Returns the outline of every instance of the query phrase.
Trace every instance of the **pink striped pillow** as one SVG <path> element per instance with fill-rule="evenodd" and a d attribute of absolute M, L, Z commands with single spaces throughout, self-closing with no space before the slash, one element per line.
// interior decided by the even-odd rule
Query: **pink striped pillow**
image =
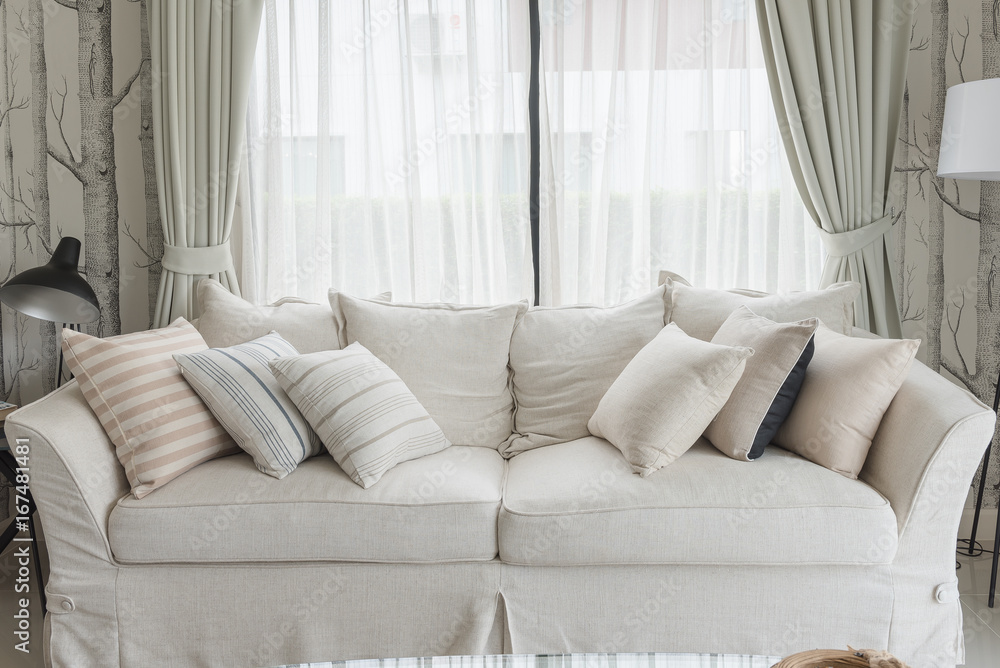
<path fill-rule="evenodd" d="M 213 458 L 238 452 L 239 448 L 184 379 L 172 355 L 179 353 L 192 353 L 206 350 L 208 346 L 197 330 L 183 318 L 178 318 L 169 327 L 102 339 L 68 329 L 63 330 L 63 350 L 68 366 L 78 380 L 82 391 L 116 448 L 116 453 L 125 470 L 134 495 L 140 498 L 197 465 Z"/>

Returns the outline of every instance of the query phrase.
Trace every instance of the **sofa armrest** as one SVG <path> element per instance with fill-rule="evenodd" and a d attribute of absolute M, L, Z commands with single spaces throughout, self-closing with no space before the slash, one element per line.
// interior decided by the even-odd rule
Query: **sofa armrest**
<path fill-rule="evenodd" d="M 11 414 L 4 425 L 8 441 L 14 447 L 19 439 L 26 439 L 31 492 L 37 505 L 49 558 L 49 572 L 45 587 L 47 595 L 46 636 L 42 649 L 45 666 L 117 666 L 120 653 L 118 645 L 118 618 L 127 612 L 117 608 L 115 583 L 119 571 L 108 541 L 108 522 L 110 514 L 118 499 L 129 491 L 129 485 L 112 445 L 100 423 L 86 402 L 75 380 L 45 397 Z"/>
<path fill-rule="evenodd" d="M 916 361 L 882 420 L 860 478 L 881 492 L 890 502 L 897 519 L 897 545 L 891 568 L 895 595 L 887 649 L 909 665 L 952 666 L 964 662 L 964 643 L 961 606 L 955 569 L 956 537 L 969 486 L 987 445 L 994 434 L 996 415 L 973 395 Z M 887 537 L 871 545 L 875 554 L 895 542 Z"/>
<path fill-rule="evenodd" d="M 19 439 L 26 439 L 29 446 L 29 460 L 30 488 L 40 513 L 51 555 L 59 543 L 65 542 L 93 557 L 109 562 L 113 560 L 108 538 L 108 520 L 115 503 L 130 489 L 123 469 L 117 459 L 114 446 L 86 401 L 76 381 L 72 381 L 41 399 L 18 410 L 9 416 L 4 426 L 8 442 L 13 447 Z"/>
<path fill-rule="evenodd" d="M 881 492 L 890 502 L 896 514 L 901 536 L 913 521 L 935 517 L 945 510 L 954 516 L 956 530 L 971 480 L 986 448 L 993 436 L 996 417 L 992 410 L 968 392 L 919 362 L 914 362 L 906 379 L 883 417 L 860 477 Z"/>

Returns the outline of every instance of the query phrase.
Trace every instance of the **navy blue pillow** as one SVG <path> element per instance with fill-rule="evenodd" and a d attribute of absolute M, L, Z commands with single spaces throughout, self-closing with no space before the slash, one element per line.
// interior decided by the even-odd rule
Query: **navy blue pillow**
<path fill-rule="evenodd" d="M 815 335 L 813 335 L 803 350 L 794 366 L 789 373 L 779 390 L 759 427 L 748 455 L 748 459 L 753 460 L 759 458 L 770 443 L 790 413 L 803 384 L 808 366 L 814 354 L 815 348 Z"/>

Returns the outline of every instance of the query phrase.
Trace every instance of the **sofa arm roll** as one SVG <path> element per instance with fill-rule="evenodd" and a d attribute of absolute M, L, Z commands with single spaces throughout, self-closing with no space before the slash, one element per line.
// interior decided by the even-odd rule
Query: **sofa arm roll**
<path fill-rule="evenodd" d="M 899 532 L 902 536 L 912 521 L 920 521 L 920 515 L 938 517 L 943 510 L 954 517 L 956 530 L 971 479 L 994 432 L 996 417 L 992 410 L 967 391 L 915 361 L 907 377 L 883 418 L 860 476 L 863 480 L 877 489 L 889 500 L 896 514 Z"/>
<path fill-rule="evenodd" d="M 71 544 L 73 549 L 108 562 L 113 561 L 107 533 L 109 516 L 117 501 L 130 490 L 123 468 L 117 459 L 114 446 L 86 401 L 76 381 L 72 381 L 43 398 L 18 410 L 9 416 L 5 424 L 6 438 L 13 449 L 21 441 L 29 446 L 28 464 L 31 491 L 39 511 L 51 555 L 54 542 Z"/>

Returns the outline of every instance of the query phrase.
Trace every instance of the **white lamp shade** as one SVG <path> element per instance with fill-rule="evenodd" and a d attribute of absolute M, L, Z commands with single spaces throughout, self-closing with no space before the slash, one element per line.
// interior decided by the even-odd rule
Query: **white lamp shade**
<path fill-rule="evenodd" d="M 959 179 L 1000 181 L 1000 128 L 996 122 L 1000 113 L 1000 77 L 956 85 L 948 89 L 946 100 L 937 175 Z"/>

